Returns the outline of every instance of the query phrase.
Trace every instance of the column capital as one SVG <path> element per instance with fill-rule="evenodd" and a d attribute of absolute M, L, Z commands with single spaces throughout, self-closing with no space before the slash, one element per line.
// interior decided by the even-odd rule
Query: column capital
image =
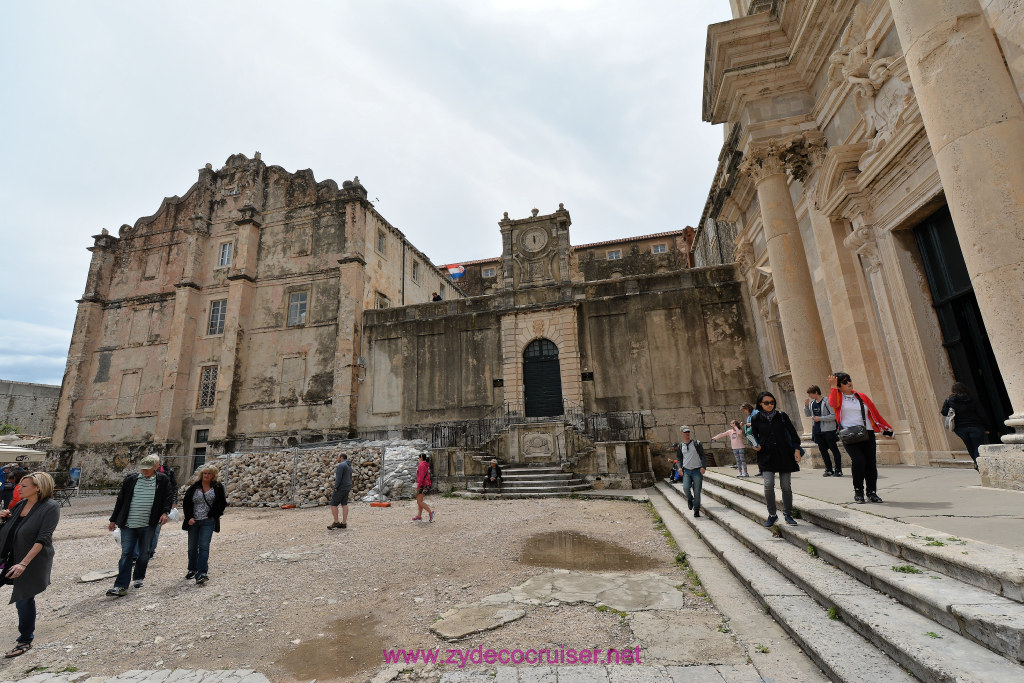
<path fill-rule="evenodd" d="M 807 132 L 778 138 L 771 138 L 763 142 L 750 144 L 740 165 L 740 172 L 751 177 L 756 185 L 771 176 L 788 172 L 795 179 L 801 181 L 805 180 L 812 167 L 821 164 L 825 158 L 826 144 L 824 136 L 815 132 Z"/>

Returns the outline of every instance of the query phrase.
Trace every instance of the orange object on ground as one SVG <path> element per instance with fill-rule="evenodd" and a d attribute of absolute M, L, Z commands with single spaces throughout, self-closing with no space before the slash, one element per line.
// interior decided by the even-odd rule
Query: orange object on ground
<path fill-rule="evenodd" d="M 280 505 L 281 509 L 292 509 L 296 508 L 296 504 L 282 504 L 284 505 Z"/>
<path fill-rule="evenodd" d="M 372 507 L 390 507 L 391 503 L 389 502 L 371 502 L 370 505 Z"/>

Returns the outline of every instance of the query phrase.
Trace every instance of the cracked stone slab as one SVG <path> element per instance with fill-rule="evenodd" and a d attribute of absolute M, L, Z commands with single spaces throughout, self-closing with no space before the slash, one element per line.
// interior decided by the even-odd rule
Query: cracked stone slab
<path fill-rule="evenodd" d="M 93 582 L 115 577 L 117 576 L 119 570 L 113 569 L 115 570 L 99 571 L 91 571 L 83 575 L 79 578 L 79 582 Z"/>
<path fill-rule="evenodd" d="M 643 658 L 652 660 L 664 665 L 677 665 L 688 666 L 700 664 L 741 665 L 747 662 L 746 654 L 731 634 L 717 631 L 723 620 L 720 615 L 703 613 L 690 610 L 673 611 L 650 611 L 638 613 L 631 616 L 629 625 L 634 635 L 643 643 L 642 652 Z"/>
<path fill-rule="evenodd" d="M 286 562 L 291 563 L 298 562 L 320 556 L 321 552 L 319 550 L 307 547 L 293 547 L 280 550 L 263 553 L 259 555 L 259 559 L 263 561 L 274 562 Z"/>
<path fill-rule="evenodd" d="M 492 630 L 525 616 L 526 610 L 520 608 L 498 605 L 479 604 L 454 608 L 443 614 L 440 619 L 431 626 L 431 630 L 439 636 L 448 640 L 453 640 L 462 638 L 472 634 Z"/>
<path fill-rule="evenodd" d="M 557 571 L 533 577 L 521 585 L 506 592 L 485 597 L 480 603 L 491 605 L 518 603 L 532 605 L 543 605 L 556 601 L 569 604 L 584 603 L 606 605 L 610 608 L 625 612 L 652 610 L 673 610 L 687 606 L 685 597 L 668 577 L 652 573 L 607 573 L 585 574 Z"/>

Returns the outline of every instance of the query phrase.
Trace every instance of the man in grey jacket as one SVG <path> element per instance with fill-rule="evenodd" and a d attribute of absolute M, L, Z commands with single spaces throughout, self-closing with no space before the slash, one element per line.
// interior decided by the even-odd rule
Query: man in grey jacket
<path fill-rule="evenodd" d="M 682 485 L 687 497 L 688 507 L 693 510 L 695 519 L 700 517 L 700 507 L 703 476 L 706 470 L 706 456 L 702 445 L 698 440 L 693 440 L 690 426 L 682 425 L 680 429 L 680 442 L 675 445 L 678 463 L 682 470 Z"/>
<path fill-rule="evenodd" d="M 805 416 L 813 418 L 812 438 L 818 447 L 824 461 L 826 470 L 823 476 L 827 477 L 836 476 L 843 476 L 840 450 L 838 446 L 838 437 L 836 416 L 822 395 L 820 389 L 816 384 L 807 388 L 808 397 L 805 401 L 804 408 Z M 829 450 L 834 457 L 834 469 Z"/>
<path fill-rule="evenodd" d="M 352 485 L 352 468 L 345 453 L 339 455 L 336 468 L 333 494 L 330 503 L 330 507 L 334 522 L 328 526 L 328 530 L 347 528 L 348 508 L 348 500 Z M 342 510 L 342 517 L 339 523 L 339 506 Z"/>

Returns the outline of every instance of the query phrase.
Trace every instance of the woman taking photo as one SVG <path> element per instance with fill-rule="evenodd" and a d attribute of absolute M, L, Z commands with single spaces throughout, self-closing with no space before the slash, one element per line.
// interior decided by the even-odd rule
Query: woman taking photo
<path fill-rule="evenodd" d="M 828 377 L 830 389 L 829 404 L 835 413 L 839 428 L 839 436 L 852 461 L 852 472 L 856 503 L 865 503 L 865 484 L 867 491 L 867 499 L 874 503 L 883 503 L 882 499 L 877 495 L 876 432 L 881 427 L 884 437 L 893 438 L 893 429 L 882 417 L 874 404 L 866 394 L 854 391 L 851 376 L 844 372 L 838 372 Z M 858 426 L 864 429 L 863 435 L 850 435 L 850 430 L 857 431 Z"/>
<path fill-rule="evenodd" d="M 978 470 L 977 459 L 980 445 L 985 443 L 988 432 L 985 428 L 976 400 L 971 394 L 970 389 L 963 383 L 957 382 L 952 385 L 951 395 L 945 399 L 940 413 L 944 416 L 948 416 L 950 409 L 954 411 L 953 424 L 953 432 L 963 441 L 974 464 L 974 469 Z"/>
<path fill-rule="evenodd" d="M 784 412 L 776 410 L 777 403 L 775 397 L 769 392 L 762 392 L 758 398 L 758 410 L 753 415 L 750 422 L 751 430 L 758 444 L 755 448 L 759 467 L 763 474 L 765 498 L 768 512 L 768 517 L 765 523 L 765 527 L 772 527 L 777 522 L 775 491 L 775 476 L 777 472 L 782 492 L 784 520 L 787 524 L 795 526 L 797 522 L 792 518 L 792 503 L 791 472 L 798 471 L 801 454 L 799 447 L 799 436 L 789 416 Z"/>
<path fill-rule="evenodd" d="M 37 472 L 21 477 L 19 487 L 22 500 L 11 509 L 0 511 L 0 561 L 2 565 L 2 583 L 12 583 L 11 602 L 15 603 L 18 614 L 19 635 L 15 647 L 3 656 L 9 658 L 20 656 L 32 648 L 36 619 L 35 596 L 44 591 L 49 584 L 54 553 L 52 535 L 59 521 L 59 504 L 52 499 L 54 487 L 53 479 L 46 472 Z"/>
<path fill-rule="evenodd" d="M 183 500 L 184 519 L 182 528 L 188 532 L 188 569 L 185 579 L 195 579 L 196 585 L 201 585 L 208 581 L 208 565 L 210 544 L 213 533 L 220 532 L 220 519 L 226 508 L 226 496 L 224 486 L 218 481 L 219 469 L 213 465 L 206 465 L 197 472 L 196 481 L 186 490 Z"/>

